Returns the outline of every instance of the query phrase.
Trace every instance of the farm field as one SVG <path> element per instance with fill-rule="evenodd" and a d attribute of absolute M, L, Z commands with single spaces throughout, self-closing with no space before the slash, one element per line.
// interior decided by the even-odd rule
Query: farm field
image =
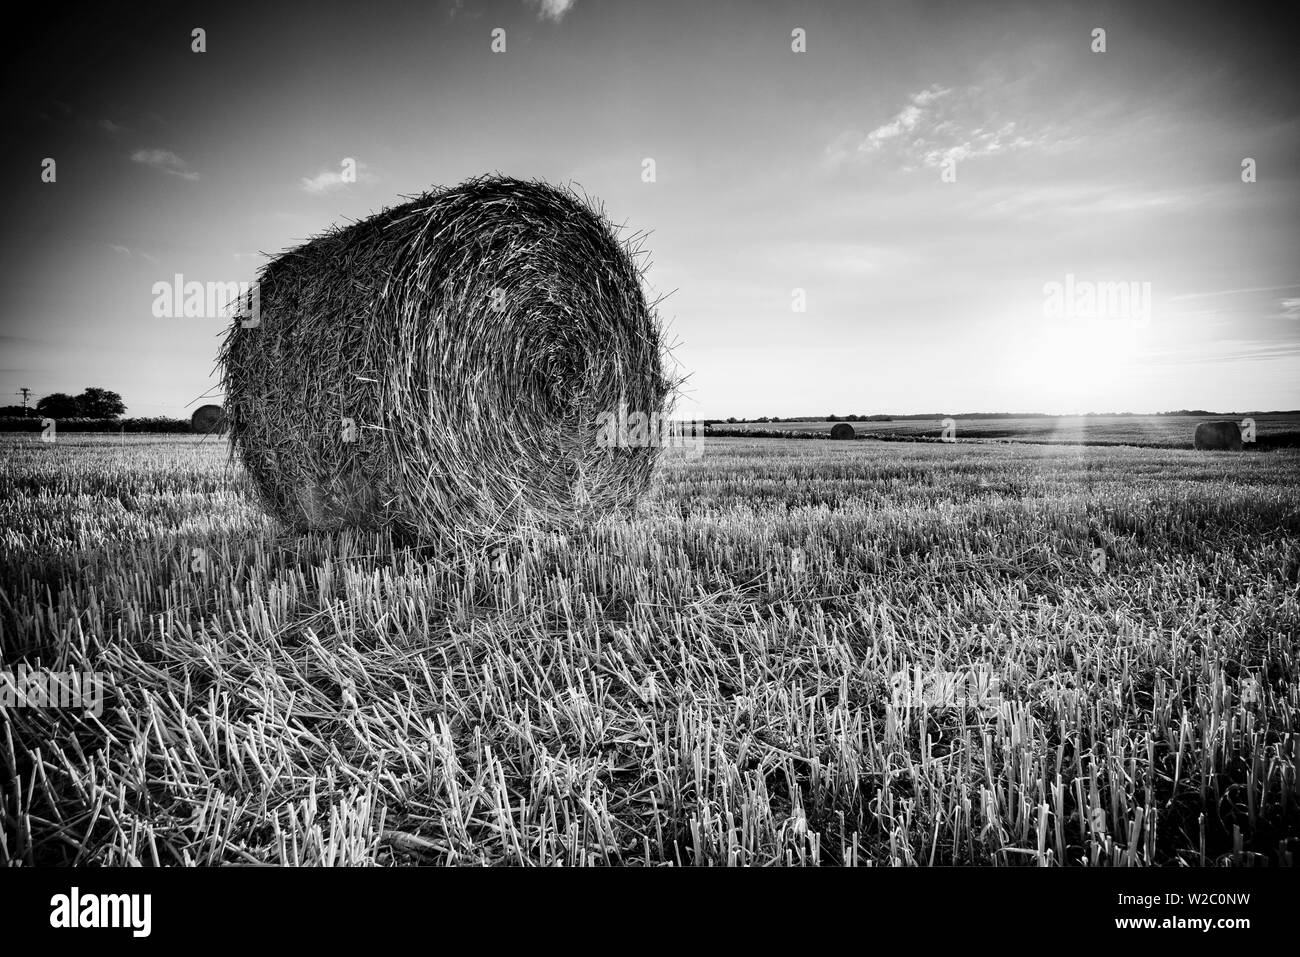
<path fill-rule="evenodd" d="M 1200 421 L 1241 420 L 1244 416 L 1070 416 L 1054 417 L 956 418 L 957 439 L 1009 441 L 1048 444 L 1125 445 L 1191 449 L 1195 427 Z M 887 439 L 939 438 L 943 428 L 941 416 L 931 419 L 903 419 L 886 422 L 850 422 L 860 437 Z M 1255 416 L 1258 447 L 1300 447 L 1300 414 L 1261 414 Z M 800 433 L 828 433 L 835 422 L 808 420 L 773 423 L 718 423 L 718 429 L 754 431 L 776 430 Z"/>
<path fill-rule="evenodd" d="M 523 864 L 1190 865 L 1294 863 L 1299 847 L 1300 452 L 1198 453 L 1171 448 L 709 439 L 700 458 L 668 454 L 655 493 L 639 514 L 510 543 L 500 552 L 399 549 L 378 535 L 290 535 L 266 519 L 223 443 L 191 437 L 59 435 L 58 444 L 0 435 L 0 666 L 103 673 L 107 696 L 98 718 L 70 710 L 12 708 L 0 744 L 6 777 L 0 861 L 51 864 Z"/>

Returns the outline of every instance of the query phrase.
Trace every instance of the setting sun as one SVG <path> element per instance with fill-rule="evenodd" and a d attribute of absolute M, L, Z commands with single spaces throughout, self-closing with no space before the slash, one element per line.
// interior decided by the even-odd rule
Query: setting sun
<path fill-rule="evenodd" d="M 1146 339 L 1145 330 L 1133 323 L 1112 321 L 1074 321 L 1051 320 L 1043 322 L 1037 333 L 1023 340 L 1018 354 L 1012 356 L 1013 365 L 1023 385 L 1041 399 L 1045 410 L 1066 412 L 1079 411 L 1113 411 L 1108 397 L 1112 390 L 1127 383 L 1137 369 L 1136 359 Z"/>

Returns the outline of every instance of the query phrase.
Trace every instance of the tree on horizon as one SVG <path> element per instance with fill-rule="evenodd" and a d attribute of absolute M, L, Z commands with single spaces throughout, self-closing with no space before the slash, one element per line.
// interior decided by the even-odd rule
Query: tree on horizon
<path fill-rule="evenodd" d="M 36 403 L 36 412 L 44 417 L 55 418 L 90 418 L 116 420 L 127 410 L 120 394 L 100 387 L 88 387 L 79 395 L 74 397 L 62 392 L 50 393 Z"/>

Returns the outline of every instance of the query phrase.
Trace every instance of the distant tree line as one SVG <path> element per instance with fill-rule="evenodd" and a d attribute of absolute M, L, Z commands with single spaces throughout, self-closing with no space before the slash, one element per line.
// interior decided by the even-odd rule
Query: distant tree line
<path fill-rule="evenodd" d="M 190 420 L 165 417 L 139 417 L 108 419 L 77 417 L 59 418 L 52 416 L 28 415 L 5 415 L 6 409 L 0 406 L 0 432 L 16 432 L 39 433 L 43 430 L 42 422 L 44 418 L 55 418 L 59 433 L 189 433 L 193 431 Z"/>
<path fill-rule="evenodd" d="M 33 407 L 18 405 L 0 406 L 0 432 L 41 432 L 44 419 L 54 419 L 60 432 L 188 433 L 192 431 L 190 418 L 180 419 L 160 416 L 123 418 L 126 406 L 120 394 L 100 387 L 88 387 L 76 396 L 58 392 L 43 396 Z"/>
<path fill-rule="evenodd" d="M 127 409 L 120 394 L 100 387 L 88 387 L 76 396 L 58 392 L 46 395 L 37 402 L 34 409 L 16 405 L 0 407 L 0 417 L 35 417 L 59 419 L 81 418 L 103 420 L 118 420 Z"/>
<path fill-rule="evenodd" d="M 977 412 L 959 413 L 934 412 L 906 414 L 838 415 L 769 416 L 754 418 L 729 417 L 725 419 L 706 419 L 707 424 L 769 423 L 794 422 L 880 422 L 928 420 L 949 417 L 960 420 L 967 419 L 1069 418 L 1075 416 L 1036 412 Z M 1083 412 L 1082 417 L 1145 417 L 1149 415 L 1175 417 L 1200 417 L 1254 415 L 1289 415 L 1300 414 L 1300 410 L 1260 412 L 1214 412 L 1201 409 L 1191 410 L 1184 409 L 1157 413 L 1111 412 Z"/>
<path fill-rule="evenodd" d="M 792 416 L 783 418 L 779 416 L 764 416 L 751 419 L 732 417 L 724 419 L 712 419 L 706 420 L 706 424 L 768 423 L 820 421 L 873 422 L 891 422 L 895 417 L 881 414 L 869 415 L 850 414 L 845 416 L 831 415 L 825 416 Z"/>

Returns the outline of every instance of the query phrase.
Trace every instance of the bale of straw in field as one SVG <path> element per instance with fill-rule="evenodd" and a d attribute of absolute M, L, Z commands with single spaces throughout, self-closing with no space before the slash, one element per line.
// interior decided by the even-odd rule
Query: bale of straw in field
<path fill-rule="evenodd" d="M 833 426 L 830 433 L 830 437 L 837 440 L 854 439 L 857 433 L 851 424 L 844 422 L 840 422 Z"/>
<path fill-rule="evenodd" d="M 231 441 L 270 512 L 298 528 L 381 528 L 427 540 L 506 533 L 525 525 L 577 521 L 628 508 L 648 488 L 661 442 L 601 442 L 609 416 L 621 410 L 661 416 L 670 393 L 659 324 L 642 288 L 638 236 L 621 241 L 599 208 L 569 190 L 512 178 L 486 177 L 427 194 L 311 240 L 267 263 L 259 273 L 257 321 L 237 320 L 226 337 L 220 357 Z"/>
<path fill-rule="evenodd" d="M 1240 428 L 1235 421 L 1200 422 L 1196 427 L 1194 435 L 1194 448 L 1198 450 L 1226 450 L 1241 451 L 1243 447 Z"/>
<path fill-rule="evenodd" d="M 201 434 L 224 434 L 228 428 L 225 413 L 221 405 L 207 404 L 196 409 L 191 418 L 191 427 L 193 432 Z"/>

